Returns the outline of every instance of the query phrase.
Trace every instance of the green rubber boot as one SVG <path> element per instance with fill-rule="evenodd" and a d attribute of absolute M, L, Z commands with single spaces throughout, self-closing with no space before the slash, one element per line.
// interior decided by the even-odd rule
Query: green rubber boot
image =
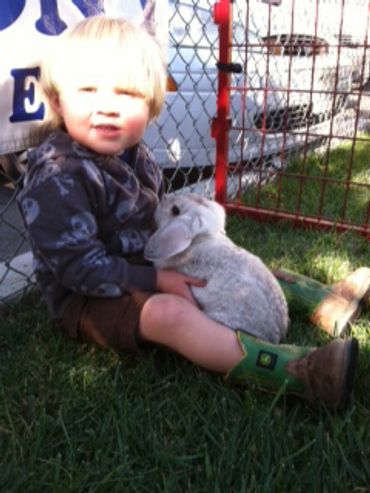
<path fill-rule="evenodd" d="M 326 285 L 305 276 L 296 274 L 286 270 L 273 271 L 281 286 L 287 299 L 290 313 L 298 311 L 309 318 L 311 322 L 326 332 L 333 336 L 341 336 L 346 335 L 349 323 L 360 314 L 363 305 L 367 302 L 370 292 L 370 268 L 362 267 L 350 274 L 347 278 L 332 285 Z"/>
<path fill-rule="evenodd" d="M 229 371 L 225 378 L 228 382 L 243 384 L 255 384 L 258 388 L 269 391 L 295 394 L 311 402 L 324 402 L 329 408 L 336 409 L 342 408 L 347 404 L 353 388 L 354 377 L 357 363 L 358 343 L 356 339 L 336 339 L 321 348 L 312 348 L 289 345 L 276 345 L 265 342 L 239 331 L 237 336 L 242 349 L 245 355 L 239 363 Z"/>

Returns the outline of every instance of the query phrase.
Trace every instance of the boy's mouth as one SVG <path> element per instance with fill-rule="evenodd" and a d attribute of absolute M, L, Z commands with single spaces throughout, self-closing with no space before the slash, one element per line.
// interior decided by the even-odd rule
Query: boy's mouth
<path fill-rule="evenodd" d="M 100 134 L 101 135 L 107 136 L 111 136 L 113 137 L 120 133 L 120 128 L 116 126 L 107 124 L 98 124 L 100 125 L 95 125 L 93 126 L 94 130 Z"/>
<path fill-rule="evenodd" d="M 102 130 L 108 130 L 115 131 L 119 130 L 119 127 L 114 125 L 108 124 L 98 124 L 93 126 L 95 129 Z"/>

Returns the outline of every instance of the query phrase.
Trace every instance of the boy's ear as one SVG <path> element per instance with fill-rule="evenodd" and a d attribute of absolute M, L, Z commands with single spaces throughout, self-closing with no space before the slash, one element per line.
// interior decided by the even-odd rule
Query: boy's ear
<path fill-rule="evenodd" d="M 54 113 L 60 116 L 61 116 L 61 108 L 59 96 L 58 94 L 55 94 L 48 97 L 48 101 L 49 105 Z"/>

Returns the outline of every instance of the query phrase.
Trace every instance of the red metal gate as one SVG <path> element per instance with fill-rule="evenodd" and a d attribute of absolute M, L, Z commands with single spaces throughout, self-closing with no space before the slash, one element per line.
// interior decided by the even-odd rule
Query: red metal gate
<path fill-rule="evenodd" d="M 216 141 L 216 199 L 225 205 L 227 210 L 262 220 L 288 220 L 303 227 L 334 228 L 339 231 L 353 230 L 370 237 L 370 91 L 370 52 L 368 40 L 369 9 L 367 0 L 356 2 L 357 11 L 353 10 L 354 0 L 281 0 L 252 0 L 246 1 L 219 0 L 214 7 L 214 19 L 219 27 L 219 45 L 217 115 L 213 122 L 212 134 Z"/>

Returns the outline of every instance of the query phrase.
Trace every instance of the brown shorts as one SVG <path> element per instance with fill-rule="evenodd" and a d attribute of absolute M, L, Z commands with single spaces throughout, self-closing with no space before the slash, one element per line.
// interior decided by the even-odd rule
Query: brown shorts
<path fill-rule="evenodd" d="M 131 294 L 124 295 L 119 298 L 97 298 L 75 295 L 63 314 L 63 317 L 58 324 L 62 329 L 70 338 L 83 342 L 93 342 L 100 346 L 118 351 L 129 349 L 139 351 L 140 339 L 138 330 L 141 311 L 145 302 L 153 294 L 146 292 L 142 292 L 138 291 Z"/>

